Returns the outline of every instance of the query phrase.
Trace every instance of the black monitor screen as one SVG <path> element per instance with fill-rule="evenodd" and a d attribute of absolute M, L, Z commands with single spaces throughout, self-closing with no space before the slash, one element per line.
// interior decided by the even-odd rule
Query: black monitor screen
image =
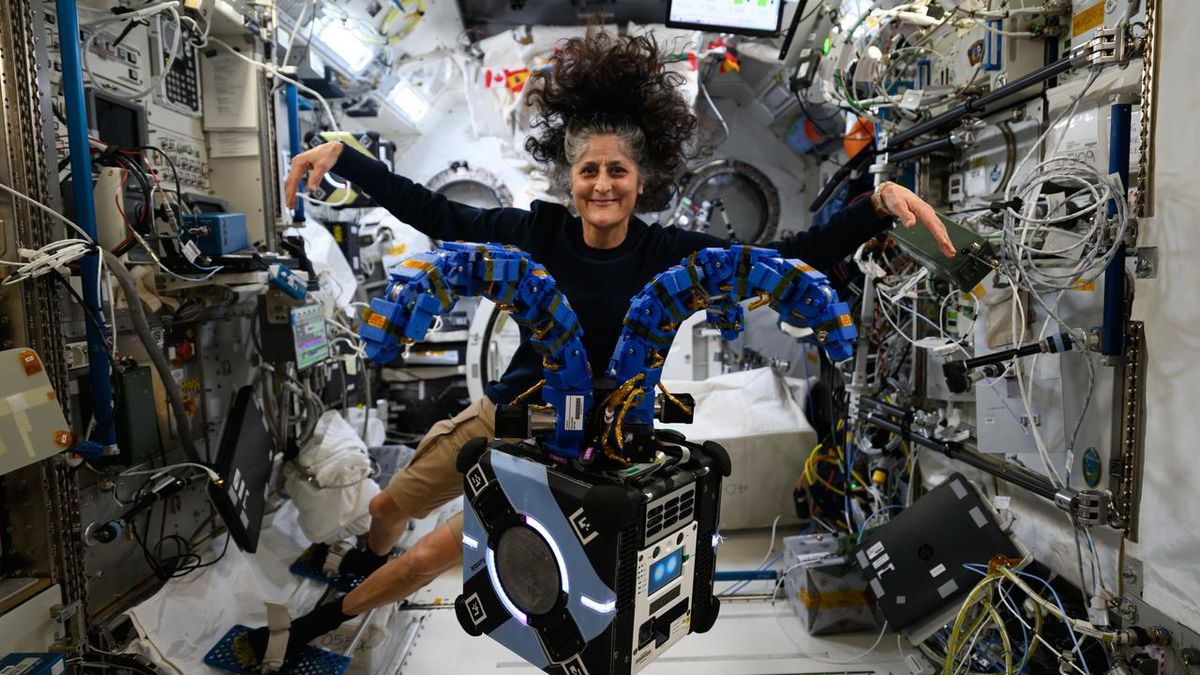
<path fill-rule="evenodd" d="M 144 108 L 137 104 L 93 89 L 87 93 L 91 126 L 101 141 L 125 148 L 133 148 L 147 145 L 147 126 Z"/>

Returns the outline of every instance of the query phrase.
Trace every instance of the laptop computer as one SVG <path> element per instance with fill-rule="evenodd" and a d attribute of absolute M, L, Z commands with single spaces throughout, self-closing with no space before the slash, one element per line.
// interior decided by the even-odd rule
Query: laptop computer
<path fill-rule="evenodd" d="M 987 565 L 997 554 L 1026 563 L 1028 554 L 998 525 L 994 509 L 962 474 L 954 473 L 944 483 L 922 497 L 885 525 L 867 534 L 855 555 L 873 594 L 891 629 L 910 635 L 921 632 L 926 619 L 958 607 L 965 596 L 983 577 L 977 572 L 967 568 L 963 564 Z"/>
<path fill-rule="evenodd" d="M 254 395 L 254 387 L 246 386 L 237 391 L 222 433 L 215 469 L 222 479 L 222 485 L 209 484 L 210 495 L 236 544 L 243 550 L 252 553 L 256 550 L 266 503 L 267 490 L 275 448 Z"/>

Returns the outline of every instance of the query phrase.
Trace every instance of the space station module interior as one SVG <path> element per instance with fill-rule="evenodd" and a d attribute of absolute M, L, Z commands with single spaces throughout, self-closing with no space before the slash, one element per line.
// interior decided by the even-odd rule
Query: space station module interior
<path fill-rule="evenodd" d="M 1189 674 L 1200 667 L 1200 463 L 1194 458 L 1200 274 L 1193 215 L 1200 211 L 1199 125 L 1200 5 L 1171 0 L 7 0 L 0 24 L 0 673 L 553 673 L 934 673 Z"/>

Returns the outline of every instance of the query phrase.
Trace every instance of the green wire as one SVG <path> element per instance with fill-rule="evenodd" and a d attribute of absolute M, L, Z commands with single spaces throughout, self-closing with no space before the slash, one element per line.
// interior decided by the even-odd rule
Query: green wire
<path fill-rule="evenodd" d="M 859 104 L 845 85 L 841 71 L 834 71 L 834 80 L 836 89 L 842 96 L 850 106 L 854 110 L 865 116 L 868 115 L 867 111 Z"/>

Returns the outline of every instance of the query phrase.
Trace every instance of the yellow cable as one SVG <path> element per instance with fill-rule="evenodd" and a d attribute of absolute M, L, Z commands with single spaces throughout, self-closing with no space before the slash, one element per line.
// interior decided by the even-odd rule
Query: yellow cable
<path fill-rule="evenodd" d="M 545 383 L 545 379 L 543 378 L 534 385 L 514 399 L 510 405 L 517 405 L 543 387 Z"/>
<path fill-rule="evenodd" d="M 804 468 L 804 478 L 808 485 L 812 485 L 815 481 L 812 472 L 812 461 L 815 453 L 819 451 L 822 447 L 819 443 L 809 454 L 805 461 Z"/>
<path fill-rule="evenodd" d="M 859 484 L 864 486 L 870 484 L 855 470 L 851 470 L 851 477 L 859 482 Z M 837 450 L 838 459 L 840 460 L 839 466 L 843 466 L 845 462 L 845 455 L 839 446 Z"/>
<path fill-rule="evenodd" d="M 1088 636 L 1108 642 L 1116 641 L 1117 633 L 1097 630 L 1090 622 L 1081 621 L 1065 615 L 1053 604 L 1046 600 L 1030 586 L 1006 567 L 998 567 L 998 572 L 1026 592 L 1030 598 L 1049 612 L 1064 622 L 1069 623 L 1074 630 Z"/>
<path fill-rule="evenodd" d="M 641 403 L 644 398 L 645 390 L 642 388 L 636 388 L 625 400 L 616 419 L 616 436 L 618 447 L 623 450 L 624 442 L 622 428 L 624 418 L 629 409 Z"/>
<path fill-rule="evenodd" d="M 1034 625 L 1032 633 L 1029 639 L 1029 645 L 1022 659 L 1022 661 L 1016 669 L 1017 674 L 1023 672 L 1039 644 L 1038 638 L 1043 624 L 1043 614 L 1039 605 L 1034 604 Z"/>
<path fill-rule="evenodd" d="M 614 408 L 623 404 L 631 389 L 644 378 L 644 373 L 639 374 L 628 380 L 609 394 L 599 406 L 605 410 L 607 420 L 601 438 L 601 448 L 605 455 L 611 459 L 618 460 L 628 465 L 621 457 L 614 452 L 609 444 L 609 439 L 614 423 Z"/>
<path fill-rule="evenodd" d="M 753 311 L 770 303 L 771 299 L 770 295 L 766 293 L 762 293 L 759 297 L 748 305 L 747 311 Z"/>
<path fill-rule="evenodd" d="M 1012 645 L 1007 630 L 1001 617 L 990 601 L 987 605 L 987 610 L 992 617 L 992 621 L 996 625 L 996 629 L 1000 636 L 1004 652 L 1005 664 L 1005 675 L 1014 675 Z"/>
<path fill-rule="evenodd" d="M 955 665 L 955 660 L 960 647 L 959 643 L 960 637 L 963 633 L 963 626 L 971 609 L 981 602 L 982 598 L 992 585 L 997 582 L 998 577 L 989 575 L 973 588 L 964 600 L 962 605 L 954 620 L 947 644 L 946 658 L 943 664 L 942 675 L 952 675 Z M 987 617 L 981 616 L 972 623 L 966 634 L 971 635 Z"/>
<path fill-rule="evenodd" d="M 664 395 L 669 401 L 687 414 L 692 415 L 694 414 L 693 407 L 684 403 L 668 391 L 660 380 L 657 385 Z"/>
<path fill-rule="evenodd" d="M 611 412 L 612 408 L 620 404 L 629 393 L 632 388 L 639 382 L 644 379 L 644 373 L 640 373 L 628 380 L 608 395 L 602 405 Z"/>
<path fill-rule="evenodd" d="M 838 495 L 843 496 L 845 495 L 845 491 L 832 484 L 820 475 L 819 471 L 814 471 L 813 474 L 815 477 L 817 482 Z M 826 458 L 818 458 L 817 462 L 824 461 L 829 461 L 836 466 L 841 466 L 834 462 Z"/>

